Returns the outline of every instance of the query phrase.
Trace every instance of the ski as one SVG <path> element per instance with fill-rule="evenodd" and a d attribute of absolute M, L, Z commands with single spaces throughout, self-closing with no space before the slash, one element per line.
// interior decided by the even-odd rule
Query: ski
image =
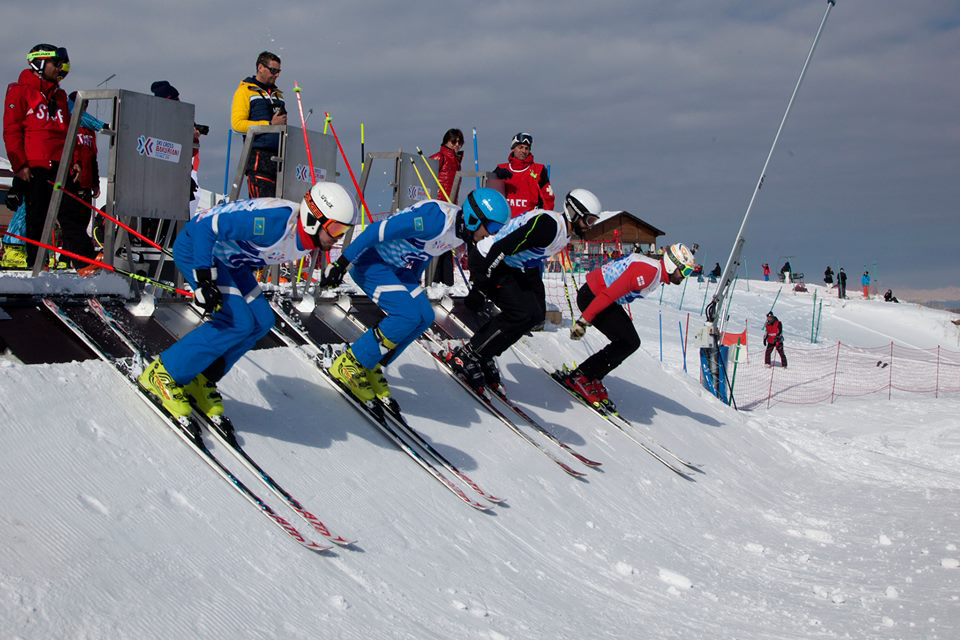
<path fill-rule="evenodd" d="M 235 438 L 232 422 L 225 416 L 211 417 L 195 409 L 194 418 L 207 427 L 208 432 L 271 491 L 285 503 L 319 534 L 326 538 L 331 542 L 340 546 L 349 546 L 355 544 L 357 540 L 351 540 L 331 532 L 329 528 L 273 479 L 240 445 Z M 89 298 L 87 305 L 114 334 L 135 354 L 143 354 L 143 347 L 134 340 L 119 321 L 95 298 Z"/>
<path fill-rule="evenodd" d="M 147 392 L 141 389 L 135 380 L 136 370 L 132 365 L 121 358 L 113 358 L 82 330 L 58 304 L 49 298 L 42 298 L 44 306 L 102 360 L 112 365 L 114 369 L 180 439 L 184 441 L 200 458 L 262 514 L 300 545 L 312 551 L 319 552 L 329 551 L 333 546 L 320 544 L 306 538 L 294 527 L 253 492 L 218 459 L 206 446 L 199 434 L 199 427 L 192 417 L 179 418 L 171 414 Z M 142 361 L 142 355 L 137 351 L 133 351 L 134 359 L 139 355 Z"/>
<path fill-rule="evenodd" d="M 440 368 L 445 371 L 460 384 L 463 389 L 517 435 L 549 458 L 568 474 L 581 480 L 586 474 L 576 470 L 565 463 L 518 427 L 500 408 L 495 405 L 490 396 L 487 395 L 485 389 L 475 389 L 453 371 L 448 365 L 444 356 L 444 351 L 435 351 L 421 341 L 416 341 L 440 364 Z"/>
<path fill-rule="evenodd" d="M 296 319 L 291 317 L 279 304 L 272 300 L 270 304 L 287 329 L 296 335 L 296 340 L 284 331 L 274 326 L 274 333 L 289 346 L 293 347 L 316 367 L 326 382 L 333 388 L 352 406 L 363 415 L 392 442 L 459 499 L 477 510 L 488 512 L 489 507 L 471 498 L 462 489 L 408 443 L 401 434 L 402 424 L 394 419 L 390 412 L 385 411 L 382 404 L 376 402 L 362 403 L 341 383 L 332 377 L 327 370 L 330 353 L 315 342 Z M 312 347 L 316 353 L 311 356 L 301 346 L 297 340 Z"/>
<path fill-rule="evenodd" d="M 565 386 L 559 378 L 559 374 L 556 371 L 549 376 L 574 398 L 578 400 L 582 405 L 591 409 L 598 415 L 612 424 L 659 462 L 678 475 L 688 481 L 695 482 L 694 478 L 684 471 L 671 463 L 642 441 L 623 424 L 610 415 L 606 413 L 601 409 L 589 403 L 583 398 Z"/>

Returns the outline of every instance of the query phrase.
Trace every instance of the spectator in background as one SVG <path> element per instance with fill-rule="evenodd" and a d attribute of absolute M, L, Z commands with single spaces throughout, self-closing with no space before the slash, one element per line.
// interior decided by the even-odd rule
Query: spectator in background
<path fill-rule="evenodd" d="M 885 302 L 890 302 L 899 303 L 899 301 L 893 294 L 891 289 L 888 289 L 884 294 L 883 298 Z"/>
<path fill-rule="evenodd" d="M 722 270 L 719 264 L 720 263 L 716 263 L 714 267 L 709 274 L 710 282 L 716 282 L 718 278 L 722 275 Z"/>
<path fill-rule="evenodd" d="M 40 241 L 52 192 L 52 183 L 55 179 L 66 138 L 70 115 L 68 110 L 66 93 L 58 86 L 61 62 L 57 54 L 57 47 L 49 44 L 38 44 L 32 48 L 26 57 L 29 66 L 21 72 L 17 81 L 8 85 L 4 101 L 3 118 L 3 136 L 7 155 L 14 173 L 13 189 L 24 196 L 26 217 L 25 237 Z M 37 246 L 28 243 L 25 249 L 29 266 L 37 256 Z"/>
<path fill-rule="evenodd" d="M 831 267 L 828 265 L 825 270 L 824 275 L 824 283 L 829 287 L 833 285 L 833 279 L 834 273 Z"/>
<path fill-rule="evenodd" d="M 790 261 L 786 261 L 780 270 L 781 281 L 782 281 L 788 284 L 791 282 L 792 268 L 789 262 Z"/>
<path fill-rule="evenodd" d="M 763 263 L 762 268 L 762 270 L 764 281 L 769 281 L 770 269 L 769 264 L 767 263 Z"/>
<path fill-rule="evenodd" d="M 766 347 L 764 364 L 769 367 L 771 366 L 771 354 L 775 348 L 780 356 L 782 368 L 787 368 L 787 360 L 785 356 L 783 345 L 782 324 L 772 311 L 767 313 L 763 343 Z"/>
<path fill-rule="evenodd" d="M 198 125 L 194 122 L 191 174 L 190 197 L 190 207 L 191 217 L 195 212 L 197 203 L 197 199 L 196 195 L 199 189 L 198 182 L 199 156 L 199 144 L 201 132 Z M 172 100 L 179 101 L 179 94 L 178 90 L 165 80 L 153 82 L 151 85 L 151 91 L 155 96 Z M 204 127 L 204 136 L 209 128 L 210 127 Z"/>
<path fill-rule="evenodd" d="M 511 210 L 511 217 L 516 217 L 535 208 L 554 210 L 555 198 L 545 166 L 534 162 L 534 157 L 531 151 L 533 142 L 532 134 L 520 132 L 514 136 L 507 162 L 498 165 L 494 172 L 496 177 L 505 181 L 505 195 Z"/>
<path fill-rule="evenodd" d="M 72 166 L 67 178 L 66 190 L 83 200 L 83 204 L 68 196 L 64 196 L 58 217 L 62 234 L 62 245 L 64 249 L 91 259 L 96 258 L 97 252 L 87 230 L 91 214 L 90 206 L 100 194 L 96 134 L 104 124 L 94 118 L 85 118 L 83 114 L 75 114 L 81 119 L 78 126 L 72 160 Z M 72 266 L 84 275 L 94 272 L 98 267 L 78 260 L 71 260 Z M 72 114 L 77 96 L 75 91 L 69 95 L 68 106 Z"/>
<path fill-rule="evenodd" d="M 429 158 L 438 162 L 437 176 L 444 191 L 449 197 L 451 203 L 456 204 L 457 200 L 456 194 L 452 193 L 453 184 L 457 173 L 461 167 L 463 155 L 462 147 L 464 143 L 464 137 L 462 131 L 452 127 L 444 134 L 442 144 L 439 150 Z M 443 200 L 444 196 L 442 192 L 437 194 L 436 199 Z"/>
<path fill-rule="evenodd" d="M 256 60 L 256 75 L 248 77 L 240 83 L 234 94 L 231 111 L 231 124 L 234 131 L 245 135 L 251 126 L 275 125 L 287 125 L 287 120 L 285 104 L 282 93 L 276 86 L 276 81 L 281 71 L 281 62 L 279 57 L 268 51 L 262 51 Z M 250 198 L 276 196 L 277 163 L 273 158 L 279 151 L 279 133 L 270 133 L 257 136 L 252 143 L 252 147 L 245 171 L 248 183 L 248 194 Z"/>
<path fill-rule="evenodd" d="M 870 276 L 868 271 L 865 271 L 861 278 L 861 282 L 863 290 L 863 295 L 864 299 L 869 299 Z"/>
<path fill-rule="evenodd" d="M 843 268 L 841 267 L 837 275 L 838 291 L 838 298 L 845 299 L 847 276 Z"/>
<path fill-rule="evenodd" d="M 463 132 L 456 128 L 450 128 L 444 135 L 440 149 L 429 158 L 438 161 L 437 176 L 443 191 L 437 194 L 436 199 L 444 200 L 444 191 L 453 205 L 457 203 L 457 196 L 452 191 L 456 175 L 461 167 L 463 153 L 462 148 L 464 141 Z M 433 282 L 452 286 L 454 282 L 453 249 L 437 257 L 436 266 L 433 277 Z"/>

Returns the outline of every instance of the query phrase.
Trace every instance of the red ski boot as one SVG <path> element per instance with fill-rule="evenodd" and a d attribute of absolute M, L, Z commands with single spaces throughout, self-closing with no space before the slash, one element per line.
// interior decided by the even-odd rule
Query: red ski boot
<path fill-rule="evenodd" d="M 588 379 L 581 373 L 579 369 L 575 369 L 563 376 L 563 384 L 589 404 L 595 406 L 599 405 L 599 399 L 592 381 Z"/>

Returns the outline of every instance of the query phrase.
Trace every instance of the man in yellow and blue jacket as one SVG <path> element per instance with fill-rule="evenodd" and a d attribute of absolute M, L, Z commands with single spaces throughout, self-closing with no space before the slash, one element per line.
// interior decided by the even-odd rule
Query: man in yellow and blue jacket
<path fill-rule="evenodd" d="M 234 94 L 231 111 L 231 125 L 234 131 L 245 136 L 250 126 L 273 125 L 283 125 L 287 123 L 286 109 L 282 93 L 276 86 L 276 81 L 281 71 L 281 62 L 279 57 L 267 50 L 259 54 L 256 65 L 256 75 L 248 77 L 240 83 Z M 277 163 L 273 158 L 279 149 L 279 134 L 271 133 L 256 136 L 252 143 L 252 149 L 245 168 L 248 184 L 249 198 L 276 196 Z"/>

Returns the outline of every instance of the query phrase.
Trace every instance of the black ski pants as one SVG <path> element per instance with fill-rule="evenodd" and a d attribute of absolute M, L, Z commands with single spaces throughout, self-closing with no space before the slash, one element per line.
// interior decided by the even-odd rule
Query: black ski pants
<path fill-rule="evenodd" d="M 640 347 L 641 341 L 630 317 L 620 304 L 612 304 L 595 316 L 592 325 L 610 340 L 609 344 L 592 355 L 579 366 L 580 371 L 589 379 L 601 380 L 611 371 L 617 367 Z M 579 290 L 577 296 L 577 304 L 582 313 L 596 297 L 585 283 Z"/>
<path fill-rule="evenodd" d="M 56 167 L 49 169 L 30 167 L 31 179 L 27 184 L 25 196 L 26 206 L 25 217 L 26 237 L 40 242 L 53 189 L 51 182 L 56 178 Z M 30 243 L 25 243 L 28 269 L 32 267 L 38 251 L 38 247 Z"/>
<path fill-rule="evenodd" d="M 489 299 L 502 311 L 481 326 L 470 341 L 470 347 L 483 358 L 488 359 L 499 355 L 519 340 L 527 331 L 544 322 L 545 316 L 545 291 L 541 272 L 537 269 L 523 270 L 501 265 L 492 276 L 491 282 L 484 287 Z"/>
<path fill-rule="evenodd" d="M 277 162 L 272 159 L 278 152 L 273 150 L 259 149 L 252 149 L 247 163 L 246 172 L 248 183 L 248 194 L 250 198 L 269 197 L 275 197 L 278 168 Z"/>
<path fill-rule="evenodd" d="M 61 244 L 62 248 L 88 258 L 96 258 L 96 253 L 92 240 L 86 231 L 90 218 L 92 209 L 64 194 L 58 217 L 62 233 Z M 87 203 L 92 203 L 92 194 L 90 190 L 79 189 L 75 184 L 68 183 L 67 189 L 80 197 Z M 70 258 L 64 259 L 75 268 L 85 267 L 88 263 Z"/>
<path fill-rule="evenodd" d="M 771 354 L 775 348 L 780 358 L 782 367 L 787 367 L 787 360 L 785 355 L 782 341 L 775 341 L 777 342 L 767 344 L 765 351 L 765 365 L 771 365 Z"/>

